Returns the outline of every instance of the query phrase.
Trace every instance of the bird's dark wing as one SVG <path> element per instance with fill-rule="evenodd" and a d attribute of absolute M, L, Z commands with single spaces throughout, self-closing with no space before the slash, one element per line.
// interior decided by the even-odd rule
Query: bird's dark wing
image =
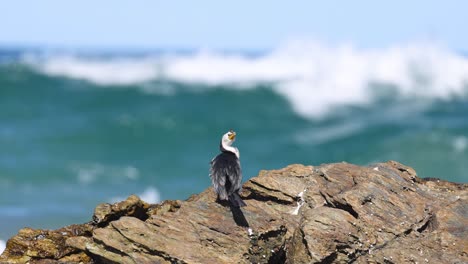
<path fill-rule="evenodd" d="M 214 188 L 218 196 L 221 200 L 226 200 L 229 198 L 228 197 L 225 186 L 226 184 L 226 173 L 223 167 L 225 162 L 221 156 L 223 154 L 221 154 L 213 158 L 213 159 L 210 164 L 210 177 Z"/>
<path fill-rule="evenodd" d="M 231 183 L 230 190 L 229 188 L 228 193 L 229 195 L 235 192 L 237 192 L 241 191 L 242 181 L 242 173 L 239 159 L 234 155 L 231 155 L 235 157 L 232 160 L 232 165 L 229 170 L 228 173 L 228 178 Z"/>
<path fill-rule="evenodd" d="M 223 152 L 217 156 L 211 161 L 210 174 L 211 179 L 215 190 L 221 200 L 227 200 L 229 195 L 235 192 L 240 190 L 242 178 L 240 163 L 235 154 L 227 152 Z"/>

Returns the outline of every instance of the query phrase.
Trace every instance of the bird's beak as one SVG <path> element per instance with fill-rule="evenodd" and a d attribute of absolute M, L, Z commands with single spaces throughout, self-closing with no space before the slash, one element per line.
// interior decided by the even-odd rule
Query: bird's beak
<path fill-rule="evenodd" d="M 236 135 L 236 132 L 232 132 L 231 135 L 228 136 L 229 140 L 231 140 L 231 141 L 235 139 Z"/>

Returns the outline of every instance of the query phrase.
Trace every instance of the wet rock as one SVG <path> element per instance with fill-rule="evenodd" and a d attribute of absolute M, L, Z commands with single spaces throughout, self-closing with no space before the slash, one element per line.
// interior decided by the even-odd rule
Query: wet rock
<path fill-rule="evenodd" d="M 435 179 L 423 179 L 418 177 L 413 169 L 396 162 L 391 161 L 364 167 L 345 163 L 329 164 L 318 166 L 291 165 L 280 170 L 262 171 L 244 184 L 242 196 L 248 205 L 240 210 L 216 203 L 216 196 L 211 188 L 184 201 L 168 201 L 155 205 L 149 205 L 133 195 L 121 203 L 97 205 L 92 223 L 51 231 L 43 230 L 23 229 L 7 242 L 7 249 L 0 258 L 0 262 L 17 263 L 137 263 L 374 263 L 468 263 L 468 197 L 467 184 L 457 184 Z"/>

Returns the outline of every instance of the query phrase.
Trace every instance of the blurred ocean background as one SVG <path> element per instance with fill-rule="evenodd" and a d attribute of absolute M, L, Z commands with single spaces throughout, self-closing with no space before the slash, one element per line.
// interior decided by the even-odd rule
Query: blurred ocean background
<path fill-rule="evenodd" d="M 208 167 L 210 159 L 217 155 L 220 137 L 231 128 L 238 132 L 236 144 L 240 150 L 245 182 L 263 169 L 278 169 L 292 163 L 317 164 L 345 161 L 362 165 L 395 160 L 414 167 L 420 177 L 437 177 L 454 182 L 468 182 L 468 56 L 433 44 L 415 43 L 376 49 L 359 49 L 348 45 L 330 46 L 315 42 L 294 41 L 269 51 L 158 50 L 134 51 L 59 50 L 35 48 L 0 48 L 0 238 L 5 240 L 23 227 L 52 228 L 90 221 L 94 208 L 98 203 L 119 201 L 134 193 L 151 204 L 166 199 L 184 199 L 209 187 Z"/>

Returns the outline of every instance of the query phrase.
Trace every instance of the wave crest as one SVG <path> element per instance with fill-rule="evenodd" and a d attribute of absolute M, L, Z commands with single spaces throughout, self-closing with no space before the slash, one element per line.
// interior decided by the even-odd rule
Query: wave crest
<path fill-rule="evenodd" d="M 149 186 L 142 192 L 136 195 L 140 197 L 140 199 L 150 204 L 155 204 L 161 202 L 160 193 L 155 187 Z M 114 197 L 110 199 L 110 203 L 114 203 L 122 201 L 126 199 L 126 197 L 120 196 L 116 197 Z"/>
<path fill-rule="evenodd" d="M 4 253 L 3 252 L 6 248 L 6 242 L 2 240 L 0 240 L 0 254 Z"/>
<path fill-rule="evenodd" d="M 221 85 L 235 89 L 249 89 L 260 83 L 272 84 L 274 91 L 284 96 L 289 100 L 296 111 L 305 116 L 320 116 L 330 111 L 334 106 L 352 104 L 361 105 L 371 103 L 380 92 L 391 87 L 393 93 L 406 97 L 410 96 L 447 99 L 453 96 L 465 95 L 468 84 L 468 59 L 437 45 L 421 43 L 415 43 L 391 47 L 384 49 L 358 49 L 348 45 L 331 47 L 315 42 L 305 42 L 295 41 L 259 56 L 251 56 L 241 53 L 228 53 L 201 51 L 190 54 L 175 54 L 151 55 L 139 58 L 129 57 L 115 57 L 104 59 L 93 59 L 76 56 L 52 56 L 36 64 L 39 70 L 49 75 L 83 79 L 101 85 L 119 85 L 140 84 L 158 80 L 204 84 L 210 87 Z M 155 85 L 150 88 L 146 85 L 144 91 L 158 92 L 159 86 Z"/>
<path fill-rule="evenodd" d="M 41 62 L 34 62 L 34 64 L 42 72 L 52 76 L 59 76 L 77 79 L 83 79 L 99 85 L 127 85 L 136 84 L 152 80 L 158 78 L 158 71 L 157 62 L 150 57 L 137 59 L 135 58 L 112 58 L 108 59 L 92 58 L 84 58 L 79 56 L 65 55 L 51 57 Z"/>

